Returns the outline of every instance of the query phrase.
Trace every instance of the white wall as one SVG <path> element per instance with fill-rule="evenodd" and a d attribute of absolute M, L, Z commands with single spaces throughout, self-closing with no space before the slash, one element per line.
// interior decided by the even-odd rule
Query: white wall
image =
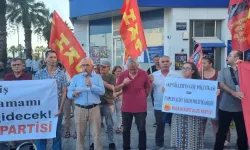
<path fill-rule="evenodd" d="M 87 55 L 88 57 L 89 55 L 89 23 L 88 21 L 76 20 L 75 19 L 73 26 L 74 24 L 74 33 L 78 41 L 82 46 L 82 44 L 84 45 L 83 48 L 85 52 Z"/>
<path fill-rule="evenodd" d="M 221 39 L 226 45 L 227 46 L 228 46 L 228 40 L 231 40 L 231 34 L 227 26 L 228 21 L 227 20 L 229 19 L 225 18 L 227 19 L 223 21 L 222 22 L 222 30 Z M 227 55 L 227 47 L 223 50 L 225 51 L 222 51 L 221 55 L 222 57 L 221 62 L 222 68 L 223 66 L 226 67 L 226 62 L 225 62 Z"/>
<path fill-rule="evenodd" d="M 183 34 L 184 32 L 188 32 L 189 33 L 190 24 L 190 20 L 224 20 L 222 24 L 222 38 L 221 40 L 226 43 L 229 38 L 230 40 L 230 37 L 226 26 L 227 8 L 165 8 L 164 15 L 164 30 L 165 38 L 164 36 L 165 41 L 164 45 L 165 49 L 165 55 L 169 55 L 172 59 L 173 62 L 174 60 L 175 54 L 178 53 L 185 53 L 189 56 L 189 44 L 191 39 L 187 40 L 183 40 Z M 186 31 L 177 31 L 176 28 L 176 22 L 186 22 L 187 24 L 187 29 Z M 222 56 L 225 57 L 226 52 L 222 48 Z M 180 51 L 184 48 L 184 52 Z M 173 65 L 174 67 L 174 62 Z"/>

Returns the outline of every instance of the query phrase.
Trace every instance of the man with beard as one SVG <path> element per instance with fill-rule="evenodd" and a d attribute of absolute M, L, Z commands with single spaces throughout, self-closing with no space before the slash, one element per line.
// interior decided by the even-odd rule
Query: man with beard
<path fill-rule="evenodd" d="M 219 82 L 219 86 L 220 88 L 223 92 L 221 96 L 218 115 L 219 119 L 219 128 L 216 136 L 216 140 L 214 148 L 214 150 L 223 150 L 226 137 L 231 121 L 234 120 L 236 127 L 238 139 L 237 140 L 238 149 L 241 150 L 248 150 L 248 141 L 244 119 L 242 108 L 241 100 L 244 98 L 244 94 L 240 91 L 240 88 L 238 74 L 238 69 L 236 63 L 238 61 L 243 59 L 243 53 L 239 51 L 232 51 L 228 56 L 226 61 L 227 63 L 230 67 L 222 69 L 219 73 L 217 80 Z"/>
<path fill-rule="evenodd" d="M 139 142 L 138 146 L 139 150 L 146 150 L 146 129 L 145 124 L 146 126 L 147 106 L 147 97 L 149 94 L 151 90 L 151 85 L 150 80 L 146 71 L 144 71 L 138 68 L 138 62 L 135 60 L 131 58 L 127 59 L 127 64 L 128 70 L 122 72 L 118 80 L 117 85 L 114 90 L 117 91 L 123 90 L 122 98 L 123 100 L 121 110 L 122 110 L 123 130 L 123 149 L 128 150 L 130 149 L 130 134 L 132 123 L 133 117 L 135 117 L 135 120 L 139 134 Z"/>

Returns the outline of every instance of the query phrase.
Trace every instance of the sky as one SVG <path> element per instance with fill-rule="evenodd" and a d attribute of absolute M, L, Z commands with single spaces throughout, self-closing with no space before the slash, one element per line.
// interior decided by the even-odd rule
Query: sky
<path fill-rule="evenodd" d="M 49 10 L 52 12 L 55 10 L 56 10 L 63 20 L 67 21 L 72 28 L 72 25 L 69 19 L 69 0 L 39 0 L 43 2 Z M 18 44 L 18 34 L 16 27 L 12 28 L 7 24 L 8 25 L 7 29 L 8 33 L 7 44 L 8 48 L 14 45 L 15 46 L 19 45 Z M 47 46 L 45 41 L 41 38 L 38 36 L 34 34 L 32 34 L 32 46 L 33 50 L 36 46 Z M 19 43 L 23 45 L 24 47 L 24 31 L 22 26 L 20 23 L 19 28 Z"/>

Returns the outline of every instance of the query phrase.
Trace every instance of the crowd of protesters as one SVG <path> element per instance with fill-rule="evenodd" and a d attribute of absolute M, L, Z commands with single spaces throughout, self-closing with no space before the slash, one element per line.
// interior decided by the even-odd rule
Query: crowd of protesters
<path fill-rule="evenodd" d="M 163 95 L 165 91 L 164 86 L 165 78 L 178 78 L 200 80 L 211 80 L 219 82 L 218 96 L 217 115 L 215 119 L 211 119 L 215 141 L 214 150 L 221 150 L 230 143 L 230 126 L 231 122 L 235 122 L 238 137 L 237 144 L 239 150 L 248 150 L 247 138 L 241 104 L 241 101 L 244 97 L 243 93 L 238 90 L 239 82 L 237 68 L 237 62 L 242 59 L 242 53 L 238 51 L 232 51 L 227 58 L 226 62 L 229 67 L 224 68 L 220 71 L 213 69 L 214 62 L 213 58 L 209 56 L 203 56 L 203 71 L 200 73 L 194 63 L 188 62 L 184 63 L 181 74 L 170 69 L 172 64 L 170 56 L 155 56 L 154 61 L 155 65 L 145 71 L 140 68 L 137 60 L 130 58 L 126 62 L 127 70 L 120 66 L 114 66 L 113 68 L 108 60 L 101 61 L 100 64 L 94 64 L 92 59 L 87 57 L 82 59 L 81 63 L 82 73 L 75 75 L 72 79 L 68 76 L 63 64 L 58 62 L 57 54 L 55 51 L 47 50 L 45 61 L 40 61 L 36 56 L 32 61 L 30 57 L 25 62 L 25 68 L 21 59 L 17 58 L 10 60 L 11 71 L 4 76 L 4 81 L 25 80 L 33 80 L 56 79 L 58 88 L 58 122 L 56 136 L 53 140 L 53 150 L 61 150 L 62 146 L 61 137 L 68 138 L 73 137 L 76 141 L 76 150 L 81 150 L 85 149 L 84 138 L 86 135 L 87 123 L 90 123 L 92 138 L 93 142 L 89 149 L 99 150 L 103 150 L 101 135 L 101 128 L 106 128 L 106 132 L 108 139 L 110 150 L 115 150 L 116 146 L 113 133 L 122 134 L 123 140 L 123 150 L 131 150 L 131 129 L 134 117 L 137 126 L 138 134 L 138 146 L 139 150 L 147 150 L 147 131 L 146 127 L 147 107 L 147 96 L 151 96 L 154 111 L 155 125 L 156 129 L 155 136 L 155 150 L 164 150 L 164 139 L 165 123 L 169 124 L 171 128 L 171 147 L 181 150 L 197 150 L 203 148 L 205 130 L 208 118 L 186 115 L 165 113 L 161 111 L 162 107 Z M 38 150 L 45 150 L 47 143 L 46 138 L 34 141 Z M 70 133 L 70 119 L 74 116 L 75 124 L 75 130 L 73 134 Z M 65 119 L 65 134 L 61 133 L 63 116 Z M 16 141 L 10 142 L 11 149 L 17 149 Z M 114 112 L 117 121 L 114 123 Z"/>

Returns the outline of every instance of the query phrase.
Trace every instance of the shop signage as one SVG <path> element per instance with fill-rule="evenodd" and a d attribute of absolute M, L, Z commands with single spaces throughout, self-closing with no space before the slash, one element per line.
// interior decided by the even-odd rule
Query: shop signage
<path fill-rule="evenodd" d="M 164 55 L 164 46 L 156 46 L 152 47 L 148 47 L 148 49 L 150 61 L 151 63 L 155 62 L 153 60 L 154 56 L 156 56 L 156 55 L 161 57 L 162 56 Z M 148 60 L 147 53 L 148 52 L 144 51 L 144 63 L 148 63 L 149 61 Z"/>
<path fill-rule="evenodd" d="M 176 25 L 176 30 L 187 30 L 187 23 L 185 22 L 177 22 Z"/>

